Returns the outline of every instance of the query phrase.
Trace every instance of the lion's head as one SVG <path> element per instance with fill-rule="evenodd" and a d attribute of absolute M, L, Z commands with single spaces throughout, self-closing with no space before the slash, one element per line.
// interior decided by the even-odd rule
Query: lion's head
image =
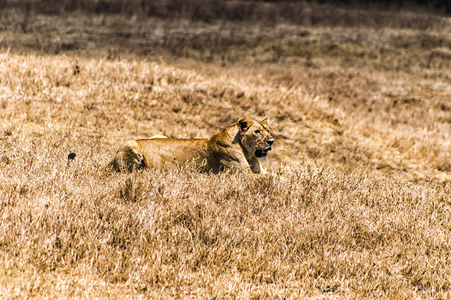
<path fill-rule="evenodd" d="M 274 140 L 269 130 L 268 119 L 264 119 L 261 123 L 253 120 L 245 119 L 240 119 L 238 122 L 238 127 L 240 131 L 240 136 L 241 144 L 244 148 L 247 153 L 252 153 L 261 160 L 266 160 L 268 151 L 271 151 Z"/>

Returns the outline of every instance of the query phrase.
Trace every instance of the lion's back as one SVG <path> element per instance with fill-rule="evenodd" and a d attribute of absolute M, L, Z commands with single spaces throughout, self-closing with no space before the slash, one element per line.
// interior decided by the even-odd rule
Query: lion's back
<path fill-rule="evenodd" d="M 162 138 L 153 138 L 151 139 L 142 139 L 136 141 L 142 150 L 143 152 L 145 164 L 148 166 L 157 167 L 162 167 L 172 165 L 180 165 L 180 164 L 192 162 L 196 164 L 202 163 L 208 159 L 209 155 L 207 144 L 208 144 L 208 140 L 202 139 L 184 139 Z"/>

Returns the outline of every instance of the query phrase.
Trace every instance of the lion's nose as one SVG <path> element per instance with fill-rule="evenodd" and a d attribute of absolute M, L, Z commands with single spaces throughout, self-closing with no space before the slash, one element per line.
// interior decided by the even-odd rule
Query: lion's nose
<path fill-rule="evenodd" d="M 274 141 L 272 138 L 271 140 L 267 140 L 266 143 L 270 146 L 272 146 L 274 142 Z"/>

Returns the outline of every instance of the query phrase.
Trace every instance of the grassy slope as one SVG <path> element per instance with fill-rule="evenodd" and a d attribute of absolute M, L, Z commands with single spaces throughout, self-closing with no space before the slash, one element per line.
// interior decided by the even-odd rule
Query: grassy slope
<path fill-rule="evenodd" d="M 449 36 L 442 30 L 298 27 L 284 23 L 275 27 L 245 23 L 246 33 L 240 36 L 242 24 L 210 24 L 175 21 L 168 23 L 154 19 L 132 21 L 108 16 L 89 18 L 74 14 L 66 18 L 36 16 L 27 34 L 10 28 L 4 31 L 4 43 L 14 50 L 29 48 L 61 54 L 49 55 L 21 54 L 5 50 L 0 54 L 0 140 L 0 219 L 0 297 L 170 297 L 234 297 L 249 298 L 309 296 L 366 297 L 422 297 L 449 296 L 450 248 L 449 123 L 451 119 L 449 63 Z M 167 173 L 157 171 L 128 174 L 106 174 L 102 170 L 122 140 L 159 134 L 177 137 L 207 137 L 243 116 L 272 119 L 277 145 L 267 166 L 274 175 L 260 178 L 226 174 L 210 176 L 187 169 Z M 219 30 L 224 34 L 207 51 L 198 49 L 199 39 Z M 123 36 L 118 30 L 139 28 L 142 39 L 135 33 Z M 163 55 L 167 62 L 144 60 L 143 56 Z M 67 154 L 74 151 L 77 158 L 68 164 Z M 67 23 L 57 32 L 57 22 Z M 166 40 L 160 45 L 157 38 L 166 36 Z M 172 55 L 189 57 L 174 60 Z"/>

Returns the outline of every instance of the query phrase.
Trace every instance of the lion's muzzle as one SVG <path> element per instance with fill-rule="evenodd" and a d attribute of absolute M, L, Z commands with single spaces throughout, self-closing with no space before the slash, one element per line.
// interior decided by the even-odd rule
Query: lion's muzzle
<path fill-rule="evenodd" d="M 266 143 L 267 144 L 265 148 L 260 150 L 256 150 L 255 153 L 256 157 L 259 158 L 266 158 L 268 151 L 272 150 L 272 146 L 274 142 L 274 141 L 272 138 L 271 140 L 267 140 Z"/>

